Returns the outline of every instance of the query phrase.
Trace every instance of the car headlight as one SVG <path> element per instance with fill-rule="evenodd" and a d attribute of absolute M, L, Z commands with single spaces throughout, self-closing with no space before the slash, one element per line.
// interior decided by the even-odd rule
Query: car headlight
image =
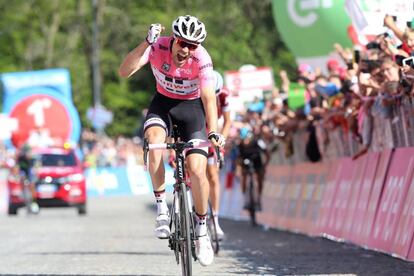
<path fill-rule="evenodd" d="M 84 180 L 84 178 L 83 174 L 79 173 L 74 174 L 70 175 L 60 178 L 59 177 L 59 181 L 60 183 L 75 182 L 79 182 Z"/>

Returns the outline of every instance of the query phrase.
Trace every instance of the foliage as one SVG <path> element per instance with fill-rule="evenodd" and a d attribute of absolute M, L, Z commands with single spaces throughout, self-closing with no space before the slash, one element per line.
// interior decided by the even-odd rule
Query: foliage
<path fill-rule="evenodd" d="M 159 22 L 166 27 L 166 36 L 171 33 L 171 23 L 178 15 L 191 14 L 197 16 L 206 24 L 208 35 L 204 45 L 212 57 L 216 69 L 221 72 L 238 69 L 242 64 L 253 64 L 259 66 L 271 66 L 276 74 L 282 68 L 287 69 L 290 74 L 294 73 L 295 63 L 292 55 L 286 49 L 279 37 L 271 12 L 271 1 L 237 0 L 218 1 L 192 0 L 138 1 L 116 0 L 98 0 L 98 17 L 100 52 L 100 65 L 102 80 L 102 104 L 114 112 L 114 122 L 105 130 L 111 135 L 133 135 L 138 127 L 142 109 L 147 106 L 155 90 L 155 81 L 148 66 L 128 80 L 122 79 L 118 76 L 118 68 L 127 52 L 133 49 L 146 35 L 150 23 Z M 73 95 L 73 100 L 80 114 L 83 126 L 89 126 L 86 116 L 86 110 L 93 104 L 92 87 L 92 1 L 78 0 L 14 0 L 16 1 L 0 1 L 0 72 L 24 71 L 60 67 L 68 68 L 71 72 Z"/>

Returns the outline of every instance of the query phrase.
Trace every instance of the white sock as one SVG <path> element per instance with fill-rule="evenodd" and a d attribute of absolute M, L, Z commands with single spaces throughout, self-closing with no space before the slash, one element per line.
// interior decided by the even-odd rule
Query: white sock
<path fill-rule="evenodd" d="M 200 215 L 196 214 L 196 223 L 197 221 L 196 228 L 196 235 L 199 236 L 205 236 L 207 233 L 207 228 L 206 224 L 207 214 L 203 215 Z"/>
<path fill-rule="evenodd" d="M 157 205 L 157 215 L 162 214 L 168 214 L 168 206 L 166 202 L 166 195 L 165 190 L 161 190 L 163 191 L 154 191 L 154 193 Z"/>

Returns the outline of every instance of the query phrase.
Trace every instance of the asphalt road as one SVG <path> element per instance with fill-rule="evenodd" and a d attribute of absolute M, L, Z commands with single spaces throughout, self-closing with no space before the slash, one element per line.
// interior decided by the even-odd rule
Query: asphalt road
<path fill-rule="evenodd" d="M 180 268 L 176 265 L 173 252 L 169 250 L 166 241 L 154 238 L 153 233 L 155 210 L 150 196 L 133 197 L 92 198 L 89 202 L 87 216 L 78 216 L 75 209 L 42 209 L 38 216 L 28 216 L 22 209 L 17 217 L 0 216 L 0 275 L 180 275 Z M 280 231 L 249 227 L 249 223 L 238 221 L 222 220 L 222 226 L 229 236 L 222 244 L 222 249 L 214 264 L 205 268 L 195 262 L 192 275 L 336 275 L 414 275 L 414 264 L 379 253 L 365 250 L 348 244 L 338 243 L 321 238 L 312 238 Z"/>

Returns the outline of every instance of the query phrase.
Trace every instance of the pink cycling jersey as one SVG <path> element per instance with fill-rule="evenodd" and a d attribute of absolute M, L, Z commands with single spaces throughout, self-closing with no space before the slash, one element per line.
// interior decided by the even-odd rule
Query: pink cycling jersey
<path fill-rule="evenodd" d="M 200 98 L 201 90 L 208 86 L 213 88 L 213 67 L 211 58 L 206 50 L 203 46 L 199 45 L 184 65 L 183 67 L 175 67 L 172 57 L 172 44 L 175 39 L 171 36 L 169 37 L 161 37 L 152 45 L 146 49 L 143 56 L 143 60 L 147 62 L 149 61 L 157 83 L 157 91 L 165 96 L 176 99 L 189 100 Z"/>

